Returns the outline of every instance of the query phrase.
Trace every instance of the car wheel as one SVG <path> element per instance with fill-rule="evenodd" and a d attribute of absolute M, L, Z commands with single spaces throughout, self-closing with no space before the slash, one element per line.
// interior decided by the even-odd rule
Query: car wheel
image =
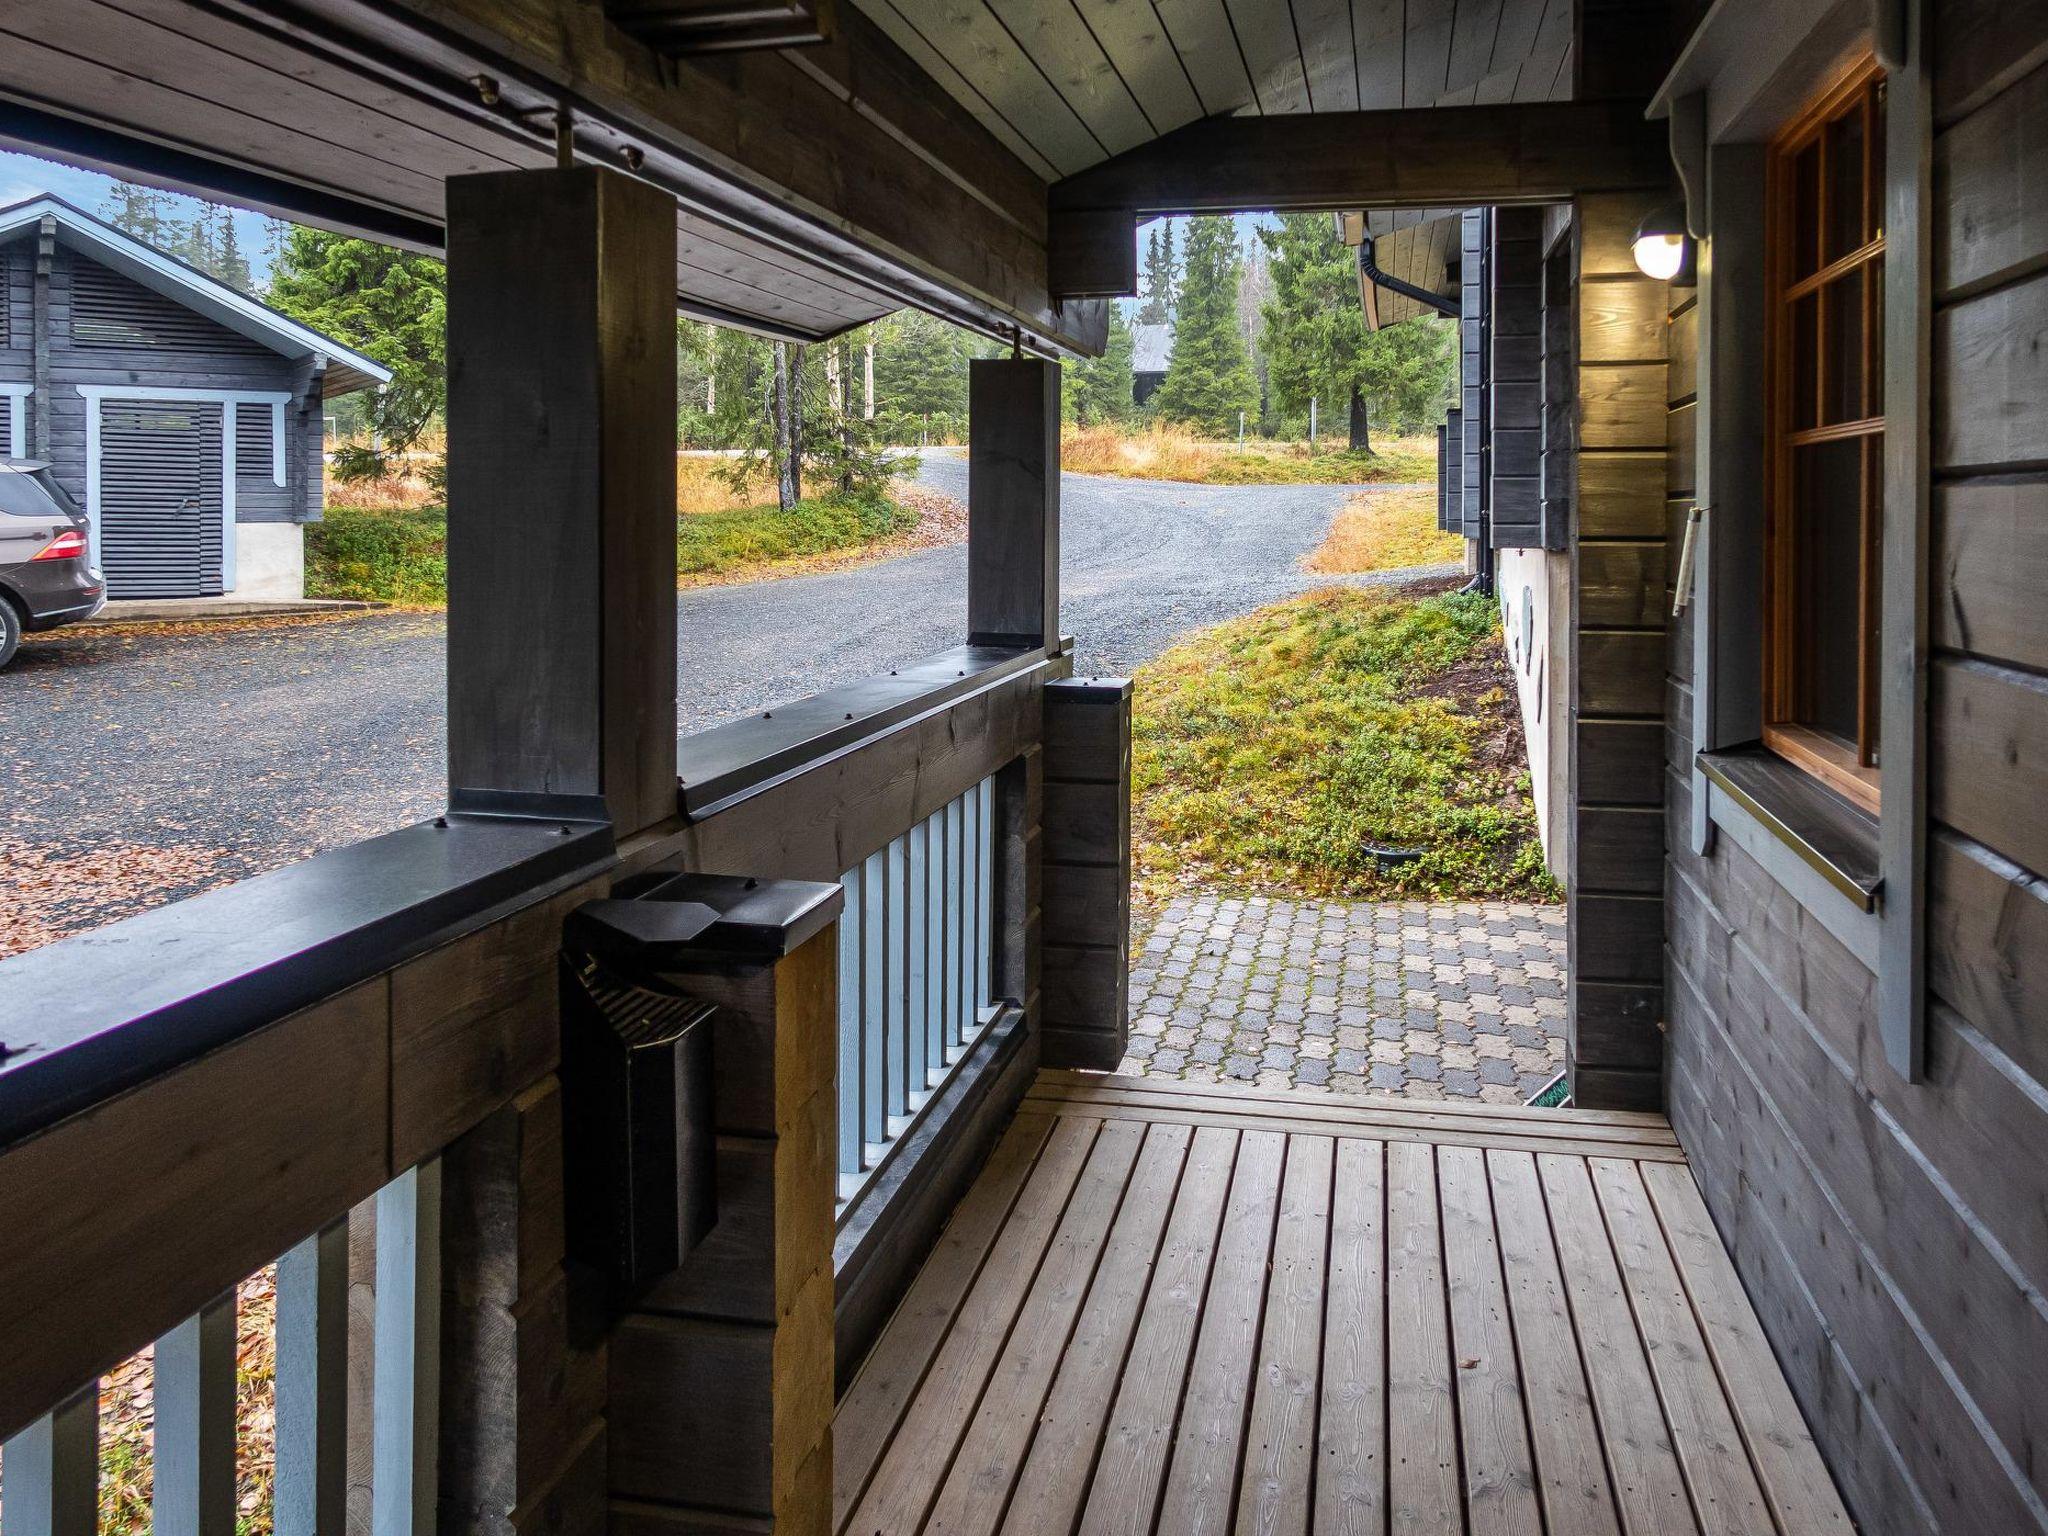
<path fill-rule="evenodd" d="M 17 651 L 22 631 L 22 618 L 11 601 L 0 595 L 0 668 L 6 667 L 13 659 Z"/>

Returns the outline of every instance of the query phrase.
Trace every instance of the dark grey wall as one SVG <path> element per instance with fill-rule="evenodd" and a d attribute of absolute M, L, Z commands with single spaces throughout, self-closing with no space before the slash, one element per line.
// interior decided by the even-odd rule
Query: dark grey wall
<path fill-rule="evenodd" d="M 85 345 L 75 333 L 74 293 L 80 269 L 97 265 L 60 243 L 53 260 L 50 285 L 50 450 L 59 480 L 82 502 L 85 494 L 86 399 L 75 388 L 84 383 L 291 392 L 294 398 L 285 408 L 287 485 L 279 488 L 271 477 L 267 452 L 251 455 L 237 479 L 237 521 L 245 522 L 303 521 L 318 517 L 321 505 L 321 391 L 306 361 L 283 356 L 104 267 L 102 282 L 140 322 L 157 322 L 176 339 L 172 345 Z M 31 232 L 1 248 L 7 309 L 6 345 L 0 347 L 0 380 L 29 382 L 31 375 L 34 236 Z"/>
<path fill-rule="evenodd" d="M 1959 0 L 1935 10 L 1932 670 L 1930 717 L 1929 983 L 1925 1082 L 1906 1084 L 1887 1065 L 1879 1033 L 1875 980 L 1814 915 L 1725 834 L 1705 859 L 1689 853 L 1691 641 L 1687 628 L 1672 633 L 1669 846 L 1669 1108 L 1714 1215 L 1837 1479 L 1866 1532 L 2000 1533 L 2041 1530 L 2048 1479 L 2048 1071 L 2048 612 L 2040 598 L 2048 565 L 2048 377 L 2048 230 L 2038 216 L 2048 194 L 2048 67 L 2048 15 L 1990 0 Z"/>

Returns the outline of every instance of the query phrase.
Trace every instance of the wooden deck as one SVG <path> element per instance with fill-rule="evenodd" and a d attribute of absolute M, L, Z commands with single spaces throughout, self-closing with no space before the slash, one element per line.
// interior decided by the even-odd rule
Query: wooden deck
<path fill-rule="evenodd" d="M 1848 1532 L 1851 1527 L 1664 1120 L 1656 1116 L 1299 1097 L 1050 1072 L 1043 1074 L 840 1406 L 835 1425 L 835 1531 L 861 1536 L 925 1533 L 1413 1533 L 1417 1536 Z"/>

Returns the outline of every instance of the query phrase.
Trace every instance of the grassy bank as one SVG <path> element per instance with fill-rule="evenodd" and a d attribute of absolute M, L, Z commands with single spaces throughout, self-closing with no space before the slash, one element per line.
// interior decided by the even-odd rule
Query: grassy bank
<path fill-rule="evenodd" d="M 677 524 L 678 571 L 692 581 L 739 575 L 899 538 L 918 527 L 919 513 L 891 496 L 874 494 L 809 498 L 785 513 L 773 505 L 681 514 Z M 446 512 L 439 506 L 378 508 L 336 506 L 306 531 L 307 595 L 375 601 L 406 607 L 429 608 L 446 604 Z"/>
<path fill-rule="evenodd" d="M 1253 438 L 1241 449 L 1233 442 L 1208 442 L 1177 428 L 1157 425 L 1134 433 L 1119 427 L 1069 428 L 1062 437 L 1062 468 L 1069 472 L 1196 483 L 1237 485 L 1311 483 L 1354 484 L 1433 480 L 1435 473 L 1435 438 L 1384 438 L 1372 454 L 1331 447 L 1312 452 L 1306 443 L 1265 443 Z"/>
<path fill-rule="evenodd" d="M 1435 493 L 1428 491 L 1383 491 L 1360 493 L 1339 510 L 1324 541 L 1304 562 L 1308 569 L 1325 574 L 1350 574 L 1461 562 L 1464 555 L 1464 539 L 1438 529 Z"/>
<path fill-rule="evenodd" d="M 1190 637 L 1138 673 L 1134 738 L 1134 840 L 1139 891 L 1154 901 L 1196 884 L 1308 895 L 1547 899 L 1557 893 L 1543 869 L 1520 725 L 1489 597 L 1346 589 L 1315 592 Z M 1413 861 L 1382 868 L 1368 844 L 1419 850 Z"/>

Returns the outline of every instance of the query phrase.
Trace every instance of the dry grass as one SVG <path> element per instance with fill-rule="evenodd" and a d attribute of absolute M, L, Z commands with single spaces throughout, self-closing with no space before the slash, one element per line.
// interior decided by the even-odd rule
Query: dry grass
<path fill-rule="evenodd" d="M 1437 527 L 1435 494 L 1427 491 L 1365 492 L 1353 498 L 1339 511 L 1323 543 L 1303 561 L 1308 570 L 1334 575 L 1457 563 L 1464 555 L 1464 539 L 1442 531 Z"/>
<path fill-rule="evenodd" d="M 743 490 L 735 491 L 730 479 L 734 461 L 727 456 L 679 452 L 676 469 L 678 515 L 695 515 L 774 505 L 777 499 L 774 477 L 765 462 L 758 463 L 748 475 Z"/>
<path fill-rule="evenodd" d="M 440 504 L 443 495 L 417 473 L 408 472 L 371 479 L 343 482 L 329 477 L 326 488 L 327 505 L 377 512 L 415 511 Z"/>
<path fill-rule="evenodd" d="M 1069 472 L 1208 484 L 1361 483 L 1426 480 L 1435 477 L 1434 437 L 1382 438 L 1371 455 L 1335 448 L 1311 452 L 1307 444 L 1249 440 L 1242 450 L 1234 442 L 1201 440 L 1178 426 L 1155 424 L 1134 433 L 1118 426 L 1070 427 L 1062 435 L 1062 468 Z"/>

